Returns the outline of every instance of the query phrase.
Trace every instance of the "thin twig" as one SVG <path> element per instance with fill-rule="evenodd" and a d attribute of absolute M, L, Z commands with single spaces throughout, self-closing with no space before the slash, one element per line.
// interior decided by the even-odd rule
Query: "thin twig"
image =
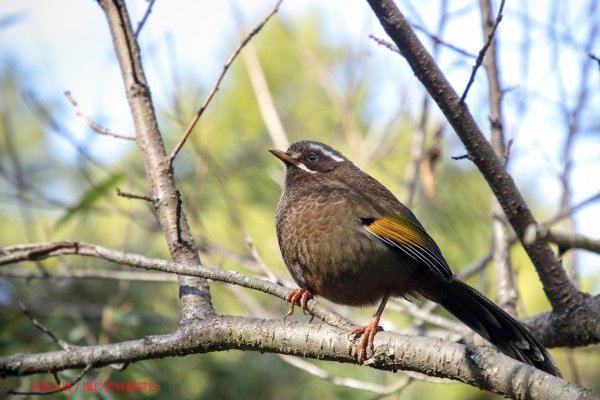
<path fill-rule="evenodd" d="M 44 325 L 35 318 L 29 311 L 24 303 L 20 300 L 17 301 L 19 305 L 24 314 L 28 317 L 35 327 L 47 335 L 55 342 L 65 351 L 69 351 L 73 346 L 69 344 L 65 341 L 61 339 L 57 336 Z"/>
<path fill-rule="evenodd" d="M 598 63 L 598 67 L 600 70 L 600 57 L 597 56 L 592 53 L 588 53 L 588 55 L 590 58 Z"/>
<path fill-rule="evenodd" d="M 458 156 L 452 156 L 451 158 L 456 161 L 460 160 L 467 159 L 472 161 L 473 160 L 473 156 L 467 153 L 467 154 L 462 155 Z"/>
<path fill-rule="evenodd" d="M 37 271 L 26 271 L 16 268 L 2 268 L 0 271 L 0 276 L 21 279 L 46 279 L 53 280 L 76 279 L 90 279 L 113 280 L 128 281 L 151 282 L 177 282 L 177 277 L 171 274 L 155 272 L 135 271 L 105 270 L 68 270 L 52 272 L 52 273 Z"/>
<path fill-rule="evenodd" d="M 432 34 L 422 27 L 417 24 L 411 23 L 412 27 L 430 37 L 434 43 L 434 44 L 438 44 L 450 49 L 462 55 L 466 56 L 470 58 L 477 58 L 477 56 L 469 52 L 450 43 L 443 40 L 437 35 Z"/>
<path fill-rule="evenodd" d="M 407 387 L 414 379 L 404 374 L 403 379 L 399 379 L 389 385 L 384 386 L 373 383 L 374 382 L 363 381 L 351 378 L 334 375 L 323 369 L 307 361 L 300 358 L 287 355 L 278 355 L 284 362 L 309 374 L 336 385 L 356 389 L 367 391 L 374 393 L 381 396 L 396 393 Z"/>
<path fill-rule="evenodd" d="M 483 35 L 488 41 L 487 57 L 485 68 L 488 84 L 488 98 L 490 113 L 489 117 L 491 132 L 491 145 L 498 158 L 503 158 L 503 166 L 507 164 L 505 138 L 503 123 L 503 110 L 502 106 L 503 94 L 501 87 L 497 53 L 497 39 L 493 33 L 494 26 L 496 25 L 492 19 L 492 7 L 491 0 L 480 0 L 480 9 Z M 496 266 L 496 299 L 499 306 L 512 315 L 516 315 L 517 293 L 511 259 L 508 226 L 508 222 L 501 205 L 493 194 L 491 198 L 492 208 L 492 243 L 493 255 Z"/>
<path fill-rule="evenodd" d="M 140 195 L 122 191 L 118 188 L 116 188 L 117 195 L 124 198 L 142 200 L 146 201 L 150 203 L 154 203 L 155 201 L 156 200 L 151 197 L 146 195 Z"/>
<path fill-rule="evenodd" d="M 429 310 L 425 310 L 412 303 L 409 301 L 398 299 L 394 299 L 387 305 L 390 309 L 399 311 L 403 314 L 409 314 L 414 318 L 421 321 L 436 325 L 450 332 L 459 334 L 465 336 L 472 331 L 463 324 L 439 315 L 433 314 Z"/>
<path fill-rule="evenodd" d="M 252 256 L 256 263 L 264 274 L 271 282 L 281 284 L 280 280 L 271 270 L 266 264 L 255 246 L 252 238 L 248 232 L 244 230 L 245 241 L 249 250 L 250 250 Z"/>
<path fill-rule="evenodd" d="M 575 205 L 571 206 L 564 210 L 561 210 L 558 214 L 543 222 L 543 225 L 549 226 L 554 224 L 565 218 L 569 217 L 573 213 L 595 202 L 600 201 L 600 192 L 599 192 Z"/>
<path fill-rule="evenodd" d="M 507 164 L 510 158 L 512 149 L 514 142 L 514 138 L 510 138 L 507 142 L 503 156 L 504 160 L 504 166 L 506 167 Z"/>
<path fill-rule="evenodd" d="M 493 259 L 493 254 L 491 252 L 486 255 L 470 264 L 467 266 L 456 275 L 459 280 L 465 280 L 473 276 L 483 270 L 486 266 L 490 264 Z M 515 244 L 517 241 L 516 237 L 513 236 L 510 242 L 511 246 Z"/>
<path fill-rule="evenodd" d="M 156 0 L 149 0 L 149 3 L 144 15 L 141 20 L 138 24 L 137 28 L 134 34 L 136 38 L 137 38 L 139 34 L 150 14 L 152 10 L 152 8 Z"/>
<path fill-rule="evenodd" d="M 84 119 L 92 129 L 98 133 L 123 139 L 128 140 L 135 141 L 135 137 L 127 134 L 123 134 L 103 127 L 99 124 L 94 121 L 88 116 L 82 112 L 78 104 L 73 97 L 70 91 L 65 91 L 64 94 L 69 101 L 75 109 L 76 115 Z"/>
<path fill-rule="evenodd" d="M 370 38 L 380 45 L 381 45 L 396 53 L 401 54 L 400 50 L 395 46 L 389 42 L 383 39 L 379 38 L 372 34 L 370 34 L 369 37 Z"/>
<path fill-rule="evenodd" d="M 228 69 L 240 52 L 246 45 L 264 26 L 277 11 L 283 0 L 277 0 L 275 6 L 257 26 L 240 42 L 224 65 L 220 74 L 208 95 L 201 106 L 192 119 L 179 142 L 168 157 L 169 162 L 172 163 L 174 159 L 183 146 L 198 121 L 201 117 L 216 93 Z"/>
<path fill-rule="evenodd" d="M 477 58 L 467 85 L 461 97 L 461 103 L 464 103 L 469 90 L 474 81 L 478 69 L 482 64 L 487 50 L 491 44 L 495 34 L 497 28 L 499 24 L 502 19 L 502 14 L 505 3 L 505 0 L 502 0 L 493 26 L 485 44 L 479 53 Z"/>
<path fill-rule="evenodd" d="M 212 268 L 207 268 L 200 265 L 186 265 L 159 259 L 155 259 L 136 254 L 112 250 L 101 246 L 79 242 L 66 242 L 40 243 L 34 243 L 0 248 L 0 266 L 26 261 L 39 260 L 66 254 L 101 258 L 114 263 L 133 267 L 177 274 L 187 276 L 199 277 L 233 284 L 271 294 L 283 299 L 287 297 L 289 289 L 266 280 L 243 275 L 235 271 L 229 271 Z M 345 328 L 352 326 L 350 322 L 341 316 L 315 301 L 309 301 L 308 308 L 311 313 L 330 325 Z"/>

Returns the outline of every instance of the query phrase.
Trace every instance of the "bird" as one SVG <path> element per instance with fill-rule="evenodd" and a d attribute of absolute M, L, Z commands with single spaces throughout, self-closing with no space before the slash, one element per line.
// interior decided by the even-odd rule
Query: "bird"
<path fill-rule="evenodd" d="M 276 208 L 275 223 L 278 241 L 284 263 L 299 288 L 290 291 L 286 298 L 291 305 L 285 319 L 294 312 L 294 305 L 299 304 L 303 310 L 307 311 L 307 302 L 315 296 L 320 296 L 334 303 L 350 306 L 367 306 L 379 303 L 377 310 L 367 325 L 352 330 L 348 334 L 353 337 L 361 336 L 357 357 L 359 365 L 364 361 L 368 350 L 373 354 L 373 341 L 375 334 L 384 329 L 378 325 L 390 296 L 411 299 L 425 298 L 436 302 L 473 330 L 508 356 L 560 378 L 561 373 L 549 353 L 528 329 L 481 293 L 455 277 L 438 246 L 411 210 L 403 204 L 381 183 L 360 169 L 351 161 L 332 147 L 316 141 L 303 140 L 294 143 L 285 151 L 274 149 L 268 150 L 285 164 L 286 170 L 282 194 Z"/>

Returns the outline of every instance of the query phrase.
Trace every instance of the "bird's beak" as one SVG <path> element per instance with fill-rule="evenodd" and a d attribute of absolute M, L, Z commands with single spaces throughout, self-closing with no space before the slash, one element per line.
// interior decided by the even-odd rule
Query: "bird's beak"
<path fill-rule="evenodd" d="M 286 164 L 287 165 L 296 165 L 298 161 L 285 152 L 275 149 L 270 149 L 269 152 L 270 152 L 276 157 Z"/>

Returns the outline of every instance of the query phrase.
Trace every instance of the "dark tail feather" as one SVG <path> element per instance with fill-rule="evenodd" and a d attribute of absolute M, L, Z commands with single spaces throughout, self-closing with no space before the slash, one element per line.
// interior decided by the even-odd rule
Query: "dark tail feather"
<path fill-rule="evenodd" d="M 513 358 L 533 366 L 555 376 L 561 377 L 561 373 L 547 351 L 531 333 L 521 324 L 504 311 L 489 300 L 481 293 L 462 282 L 453 279 L 446 287 L 446 297 L 442 299 L 433 299 L 456 317 L 503 352 Z"/>

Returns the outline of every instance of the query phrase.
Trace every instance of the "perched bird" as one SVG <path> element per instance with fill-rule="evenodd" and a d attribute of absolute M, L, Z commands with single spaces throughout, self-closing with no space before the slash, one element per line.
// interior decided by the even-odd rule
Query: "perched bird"
<path fill-rule="evenodd" d="M 560 372 L 548 352 L 525 327 L 475 289 L 456 279 L 437 245 L 411 211 L 380 183 L 357 167 L 339 152 L 324 144 L 312 141 L 300 141 L 291 145 L 287 151 L 269 150 L 287 166 L 283 192 L 276 211 L 276 229 L 283 260 L 299 288 L 291 291 L 286 299 L 291 303 L 288 315 L 292 314 L 297 301 L 305 309 L 308 300 L 316 294 L 336 303 L 353 306 L 362 306 L 380 303 L 376 313 L 366 326 L 352 330 L 349 335 L 362 334 L 358 358 L 361 363 L 368 349 L 373 350 L 373 337 L 380 328 L 379 321 L 390 296 L 410 298 L 422 297 L 438 303 L 464 323 L 507 355 L 558 377 Z"/>

